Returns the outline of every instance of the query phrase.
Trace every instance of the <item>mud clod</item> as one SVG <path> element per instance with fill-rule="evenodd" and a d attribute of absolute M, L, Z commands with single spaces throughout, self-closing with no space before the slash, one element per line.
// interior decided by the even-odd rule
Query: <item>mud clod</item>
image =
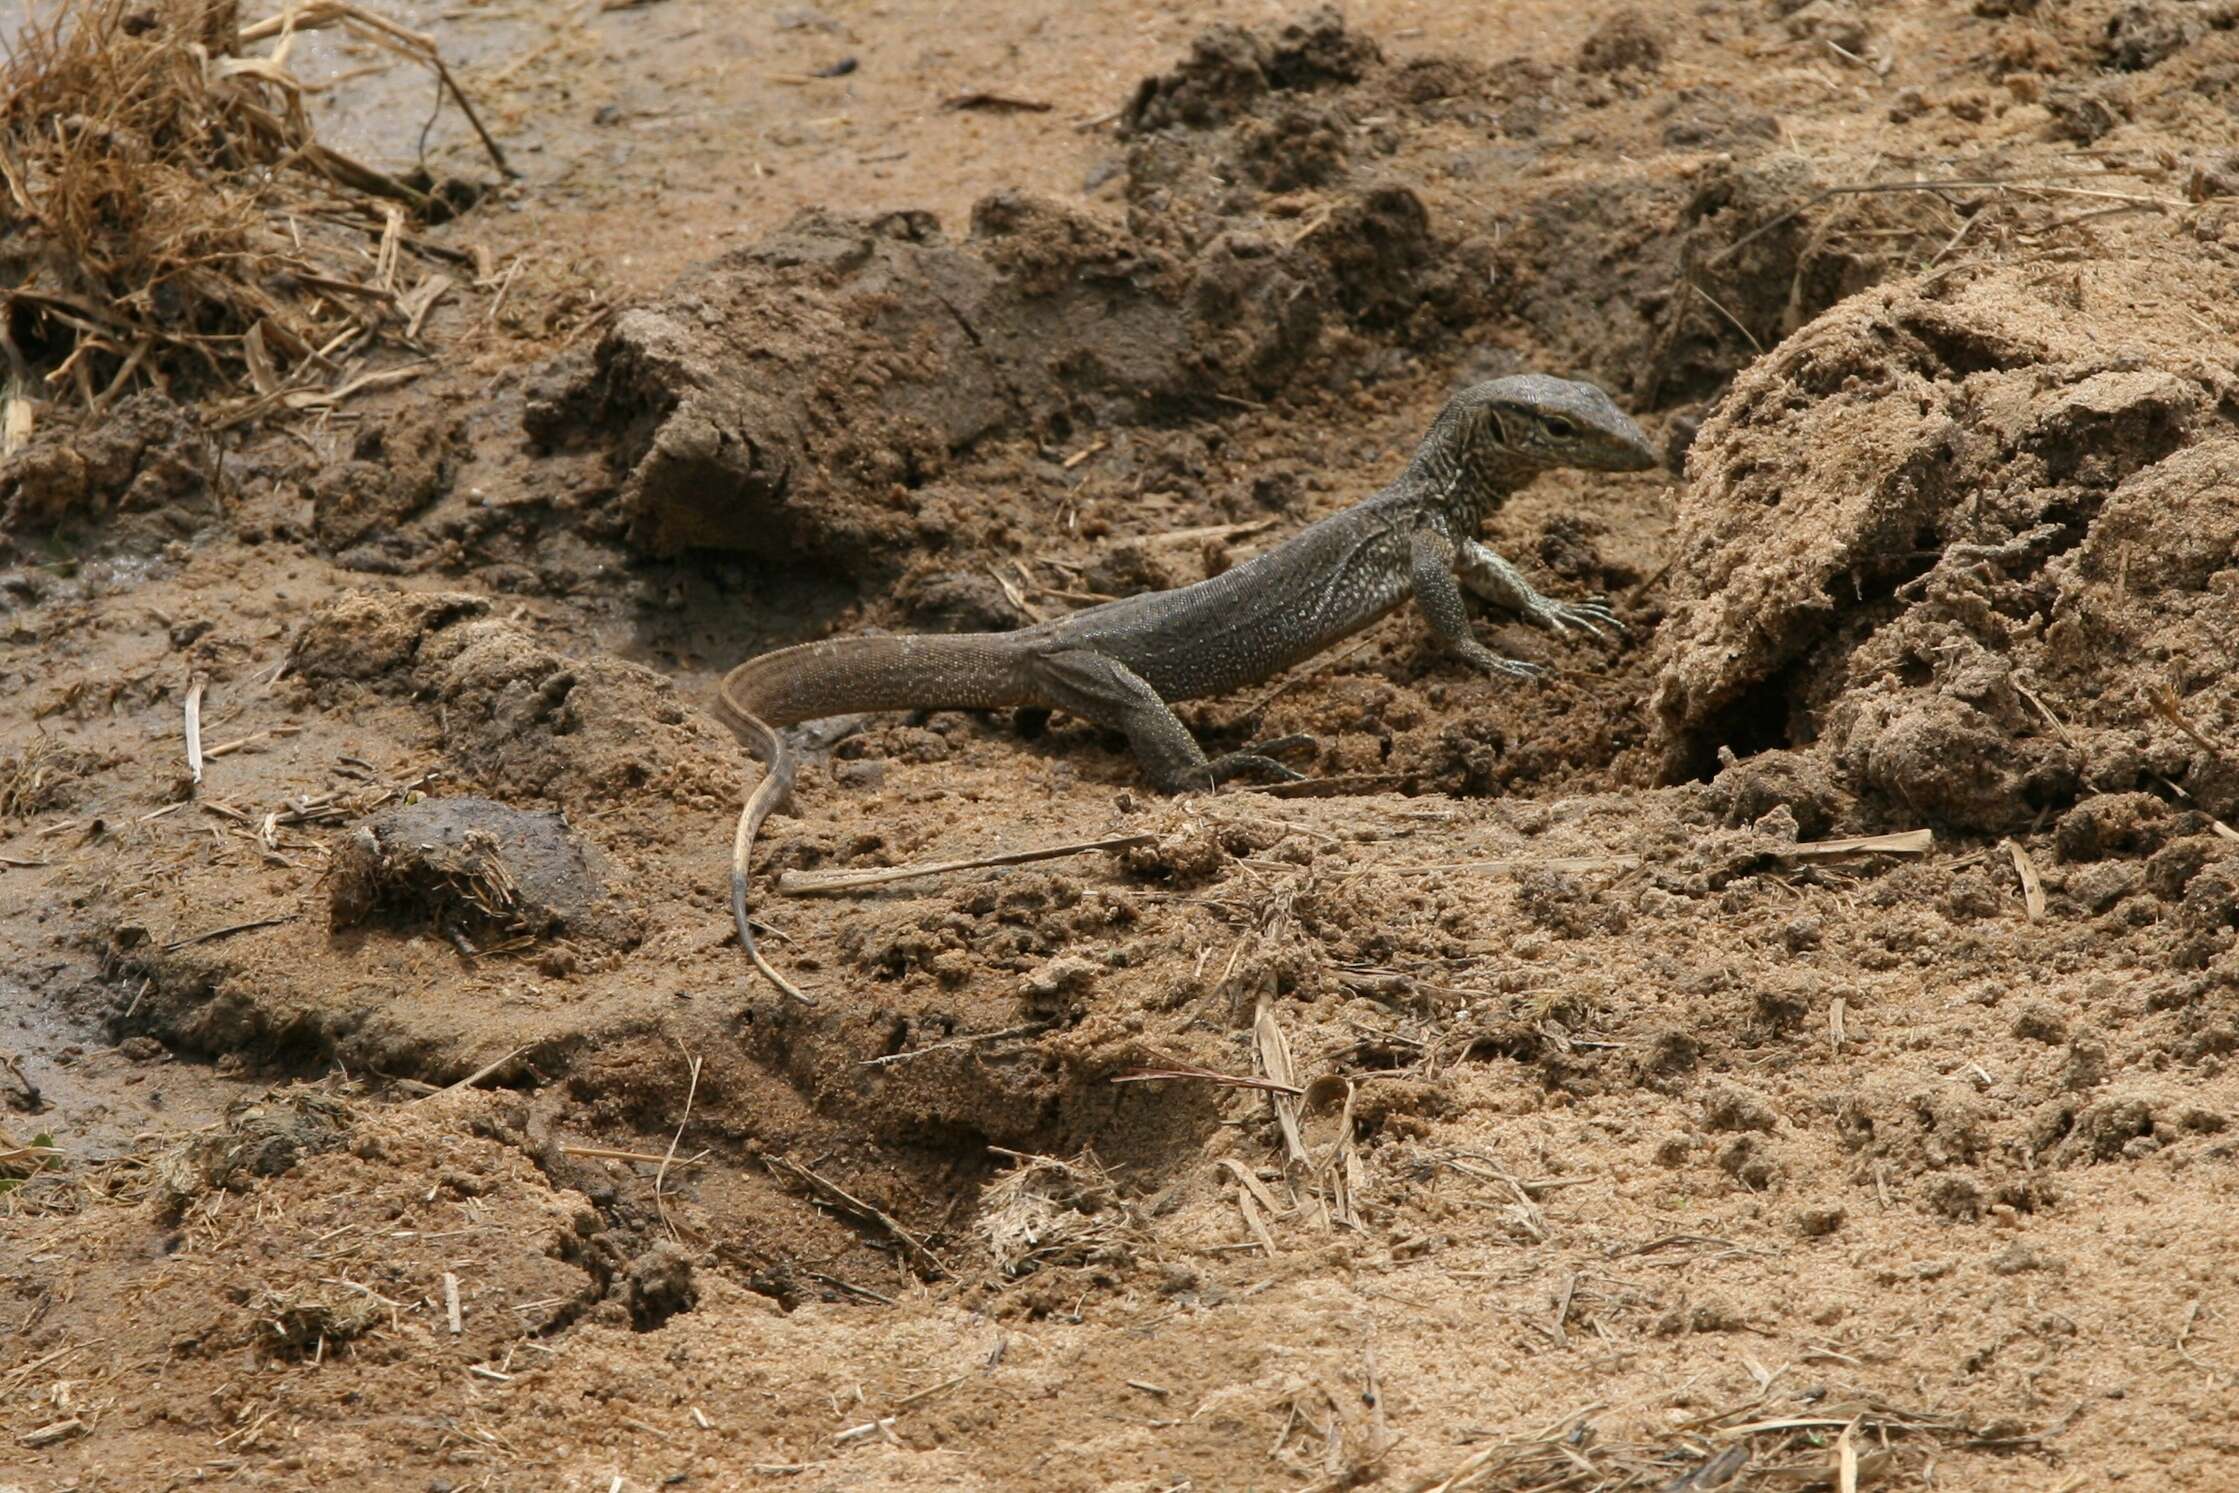
<path fill-rule="evenodd" d="M 2120 317 L 2112 300 L 2054 307 L 2042 280 L 1995 272 L 1932 298 L 1909 286 L 1874 292 L 1839 307 L 1749 373 L 1692 450 L 1675 584 L 1697 604 L 1660 635 L 1656 705 L 1668 773 L 1686 775 L 1717 748 L 1821 747 L 1847 787 L 1896 820 L 2000 831 L 2073 803 L 2088 779 L 2099 792 L 2139 791 L 2152 782 L 2149 756 L 2213 813 L 2239 800 L 2239 779 L 2215 754 L 2174 748 L 2138 715 L 2098 705 L 2122 694 L 2107 637 L 2143 637 L 2164 624 L 2202 641 L 2239 623 L 2218 593 L 2179 604 L 2167 587 L 2205 581 L 2189 531 L 2229 524 L 2201 509 L 2186 480 L 2220 469 L 2225 438 L 2202 427 L 2202 413 L 2232 389 L 2234 377 L 2191 355 L 2181 322 Z M 2088 640 L 2074 616 L 2082 596 L 2116 580 L 2120 602 Z M 1808 455 L 1772 462 L 1755 429 L 1776 418 L 1787 444 L 1809 425 Z M 2198 675 L 2184 709 L 2223 711 L 2229 686 Z M 1730 546 L 1745 526 L 1754 533 L 1777 512 L 1778 544 Z M 2137 554 L 2154 580 L 2128 583 L 2126 554 Z M 2200 266 L 2202 292 L 2224 272 Z M 2158 367 L 2137 366 L 2152 346 Z"/>
<path fill-rule="evenodd" d="M 1226 25 L 1211 27 L 1193 42 L 1190 55 L 1174 72 L 1143 80 L 1122 116 L 1123 132 L 1138 133 L 1176 126 L 1202 129 L 1223 123 L 1266 94 L 1309 90 L 1335 83 L 1358 82 L 1382 56 L 1374 40 L 1348 30 L 1335 8 L 1325 6 L 1269 35 Z"/>
<path fill-rule="evenodd" d="M 1762 1097 L 1736 1085 L 1719 1085 L 1704 1102 L 1704 1121 L 1713 1130 L 1773 1132 L 1778 1115 Z"/>
<path fill-rule="evenodd" d="M 336 854 L 329 886 L 330 923 L 339 932 L 379 919 L 407 926 L 428 926 L 475 949 L 571 934 L 609 945 L 627 940 L 627 924 L 586 848 L 557 813 L 522 810 L 484 798 L 427 798 L 375 815 L 343 841 Z"/>
<path fill-rule="evenodd" d="M 2213 7 L 2175 3 L 2170 0 L 2138 0 L 2119 9 L 2105 22 L 2105 37 L 2101 52 L 2105 65 L 2118 71 L 2133 72 L 2154 68 L 2195 40 L 2206 30 L 2205 13 Z"/>
<path fill-rule="evenodd" d="M 347 1103 L 317 1089 L 301 1086 L 271 1091 L 260 1100 L 242 1101 L 229 1110 L 224 1126 L 214 1133 L 198 1136 L 163 1154 L 156 1166 L 167 1208 L 174 1214 L 210 1192 L 236 1188 L 256 1179 L 284 1175 L 308 1157 L 335 1150 L 346 1143 L 357 1116 Z"/>
<path fill-rule="evenodd" d="M 447 492 L 462 453 L 460 432 L 446 417 L 425 415 L 367 427 L 352 446 L 350 459 L 322 469 L 312 482 L 313 530 L 318 542 L 353 570 L 402 569 L 425 544 L 402 530 L 404 524 Z"/>
<path fill-rule="evenodd" d="M 125 399 L 102 420 L 80 429 L 58 423 L 0 465 L 0 545 L 16 544 L 66 526 L 103 522 L 117 517 L 154 516 L 145 537 L 173 539 L 185 528 L 216 517 L 219 471 L 216 453 L 191 411 L 158 393 L 143 392 Z"/>
<path fill-rule="evenodd" d="M 625 1298 L 632 1326 L 639 1331 L 651 1331 L 664 1325 L 680 1313 L 690 1311 L 698 1302 L 700 1293 L 695 1281 L 695 1265 L 690 1255 L 673 1243 L 665 1241 L 654 1244 L 629 1262 L 624 1281 Z"/>
<path fill-rule="evenodd" d="M 1653 72 L 1662 66 L 1665 51 L 1662 37 L 1641 11 L 1628 8 L 1615 13 L 1590 35 L 1579 51 L 1577 66 L 1584 73 L 1612 73 L 1627 70 Z"/>

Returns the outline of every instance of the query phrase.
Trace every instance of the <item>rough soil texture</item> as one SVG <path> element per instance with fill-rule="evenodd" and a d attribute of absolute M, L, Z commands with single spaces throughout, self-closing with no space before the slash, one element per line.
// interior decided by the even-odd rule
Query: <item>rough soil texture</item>
<path fill-rule="evenodd" d="M 2199 307 L 2229 307 L 2239 284 L 2230 264 L 2182 251 L 1902 281 L 1855 298 L 1798 334 L 1742 377 L 1693 445 L 1672 582 L 1675 615 L 1658 635 L 1657 710 L 1676 772 L 1699 771 L 1715 748 L 1815 743 L 1850 785 L 1872 796 L 1880 815 L 1978 831 L 2016 830 L 2087 795 L 2160 790 L 2180 807 L 2239 817 L 2239 760 L 2216 744 L 2239 725 L 2239 439 L 2239 374 L 2227 343 L 2203 342 Z M 2136 284 L 2162 290 L 2141 305 Z"/>
<path fill-rule="evenodd" d="M 942 5 L 661 5 L 611 12 L 426 13 L 525 173 L 431 235 L 492 267 L 429 316 L 433 370 L 313 421 L 226 431 L 150 392 L 85 426 L 46 406 L 0 485 L 0 1177 L 0 1258 L 0 1487 L 1698 1488 L 1889 1487 L 2231 1487 L 2230 1398 L 2239 1381 L 2239 1077 L 2239 13 L 2220 3 L 1969 3 L 1262 7 Z M 1527 367 L 1599 379 L 1666 445 L 1670 474 L 1546 478 L 1489 521 L 1488 540 L 1558 594 L 1611 596 L 1628 638 L 1573 645 L 1488 619 L 1492 645 L 1555 667 L 1525 684 L 1467 675 L 1405 613 L 1280 681 L 1183 711 L 1210 749 L 1309 731 L 1312 784 L 1166 800 L 1145 790 L 1123 744 L 1074 721 L 921 712 L 819 739 L 761 853 L 768 951 L 819 998 L 802 1008 L 748 977 L 722 895 L 732 816 L 755 771 L 707 710 L 714 678 L 749 651 L 841 631 L 1007 626 L 1211 574 L 1384 483 L 1456 385 Z M 426 99 L 336 48 L 333 138 L 409 167 Z M 1134 848 L 819 896 L 777 894 L 778 873 L 890 867 L 1123 835 Z M 472 175 L 471 137 L 448 118 L 429 137 L 434 163 Z M 187 778 L 181 712 L 197 676 L 204 779 Z"/>

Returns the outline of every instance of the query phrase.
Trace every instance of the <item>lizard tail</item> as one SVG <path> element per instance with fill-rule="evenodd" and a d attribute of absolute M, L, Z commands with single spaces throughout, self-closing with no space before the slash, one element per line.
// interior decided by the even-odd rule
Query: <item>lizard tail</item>
<path fill-rule="evenodd" d="M 730 899 L 739 942 L 757 969 L 787 996 L 809 1006 L 817 1003 L 772 966 L 760 951 L 753 934 L 749 906 L 749 870 L 753 841 L 767 813 L 790 793 L 797 760 L 782 737 L 768 724 L 752 714 L 733 710 L 731 724 L 749 743 L 766 768 L 764 774 L 746 800 L 735 829 L 730 872 Z"/>
<path fill-rule="evenodd" d="M 1006 634 L 924 636 L 860 636 L 823 640 L 771 652 L 743 662 L 726 675 L 718 689 L 718 713 L 766 769 L 745 803 L 735 830 L 730 876 L 731 904 L 740 944 L 759 971 L 789 997 L 810 1005 L 815 1001 L 773 968 L 754 942 L 749 909 L 749 867 L 754 840 L 767 814 L 790 794 L 798 761 L 775 726 L 843 714 L 928 707 L 991 708 L 1036 704 Z"/>
<path fill-rule="evenodd" d="M 924 708 L 988 709 L 1037 703 L 1023 676 L 1017 634 L 951 634 L 947 635 L 875 635 L 832 638 L 784 648 L 748 660 L 728 672 L 719 689 L 720 703 L 734 730 L 741 730 L 737 717 L 748 716 L 780 726 L 837 715 Z"/>

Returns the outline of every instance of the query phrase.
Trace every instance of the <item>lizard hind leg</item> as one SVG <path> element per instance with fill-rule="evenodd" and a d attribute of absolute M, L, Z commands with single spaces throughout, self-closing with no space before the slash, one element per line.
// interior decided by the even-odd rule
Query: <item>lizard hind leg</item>
<path fill-rule="evenodd" d="M 1116 658 L 1084 648 L 1069 648 L 1034 656 L 1028 668 L 1053 705 L 1126 736 L 1147 778 L 1163 792 L 1208 790 L 1220 776 L 1182 722 L 1149 684 Z"/>

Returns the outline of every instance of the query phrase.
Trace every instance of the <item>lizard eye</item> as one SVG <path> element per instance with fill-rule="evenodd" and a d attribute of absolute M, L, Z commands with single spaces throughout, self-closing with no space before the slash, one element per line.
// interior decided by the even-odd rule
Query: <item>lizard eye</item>
<path fill-rule="evenodd" d="M 1569 419 L 1556 415 L 1543 416 L 1541 422 L 1546 434 L 1558 440 L 1569 440 L 1577 435 L 1577 428 Z"/>

